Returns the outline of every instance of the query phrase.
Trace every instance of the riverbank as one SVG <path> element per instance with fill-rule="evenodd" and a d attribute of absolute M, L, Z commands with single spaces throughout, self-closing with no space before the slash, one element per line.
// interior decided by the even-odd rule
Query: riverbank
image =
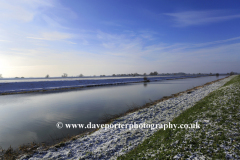
<path fill-rule="evenodd" d="M 147 139 L 140 145 L 126 154 L 117 159 L 191 159 L 240 159 L 240 118 L 240 76 L 235 76 L 232 80 L 228 82 L 223 86 L 210 94 L 195 105 L 181 114 L 181 115 L 172 120 L 172 123 L 179 124 L 194 123 L 198 122 L 200 125 L 200 129 L 177 129 L 175 130 L 169 129 L 165 131 L 161 130 L 157 131 L 154 135 Z"/>
<path fill-rule="evenodd" d="M 68 78 L 64 79 L 65 78 L 59 79 L 40 79 L 42 80 L 35 79 L 23 80 L 14 82 L 14 80 L 8 81 L 1 80 L 0 83 L 0 95 L 19 94 L 38 92 L 55 91 L 63 91 L 70 90 L 79 89 L 87 87 L 108 86 L 109 85 L 120 85 L 132 83 L 151 82 L 156 81 L 169 80 L 178 79 L 193 78 L 202 77 L 198 75 L 194 76 L 164 76 L 166 77 L 160 76 L 148 76 L 146 80 L 144 77 L 124 78 L 110 78 L 88 79 L 81 78 L 77 79 L 76 78 L 72 79 Z"/>
<path fill-rule="evenodd" d="M 59 148 L 55 146 L 46 151 L 40 149 L 32 156 L 27 156 L 21 158 L 23 159 L 29 159 L 46 158 L 61 159 L 94 158 L 100 158 L 104 159 L 115 158 L 126 153 L 134 148 L 143 141 L 154 133 L 157 130 L 145 129 L 115 129 L 113 128 L 108 130 L 100 129 L 90 135 L 87 135 L 81 138 L 61 144 L 62 147 Z M 203 87 L 194 91 L 189 91 L 178 96 L 156 104 L 150 107 L 131 113 L 112 122 L 113 123 L 131 124 L 134 122 L 138 124 L 144 123 L 165 123 L 170 122 L 173 118 L 178 116 L 181 112 L 191 107 L 198 101 L 204 97 L 209 93 L 215 90 L 221 86 L 231 78 L 227 78 L 223 80 Z"/>

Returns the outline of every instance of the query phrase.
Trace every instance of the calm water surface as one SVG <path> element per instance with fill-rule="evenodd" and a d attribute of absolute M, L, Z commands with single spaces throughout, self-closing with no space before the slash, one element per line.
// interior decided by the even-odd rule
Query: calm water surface
<path fill-rule="evenodd" d="M 69 135 L 75 135 L 83 131 L 79 129 L 56 129 L 56 122 L 71 123 L 79 123 L 86 124 L 90 122 L 94 123 L 98 123 L 101 117 L 106 114 L 114 114 L 121 113 L 127 110 L 129 105 L 135 104 L 139 105 L 143 105 L 150 100 L 156 100 L 169 95 L 192 88 L 196 86 L 202 85 L 208 82 L 225 77 L 226 76 L 218 76 L 220 77 L 210 76 L 212 77 L 191 78 L 185 79 L 159 81 L 145 84 L 143 83 L 138 83 L 116 86 L 110 86 L 90 88 L 63 92 L 45 93 L 23 94 L 0 96 L 0 146 L 5 149 L 11 145 L 13 147 L 18 147 L 19 145 L 34 142 L 49 142 L 53 143 L 53 139 L 60 138 Z"/>

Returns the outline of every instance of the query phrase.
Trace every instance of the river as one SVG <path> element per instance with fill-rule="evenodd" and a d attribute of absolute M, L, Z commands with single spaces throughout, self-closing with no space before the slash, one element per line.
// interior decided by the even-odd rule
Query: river
<path fill-rule="evenodd" d="M 0 96 L 0 145 L 3 149 L 7 149 L 11 145 L 14 149 L 20 145 L 34 142 L 38 143 L 43 142 L 55 143 L 54 139 L 62 138 L 68 135 L 70 136 L 78 134 L 83 131 L 79 129 L 59 129 L 55 126 L 57 122 L 61 122 L 64 124 L 86 124 L 90 122 L 95 123 L 99 123 L 99 120 L 106 114 L 116 114 L 124 112 L 133 104 L 139 105 L 143 105 L 151 100 L 153 101 L 172 94 L 180 92 L 206 83 L 212 81 L 225 77 L 226 76 L 211 76 L 207 77 L 168 80 L 146 83 L 133 83 L 115 86 L 104 86 L 60 92 L 53 92 L 33 93 L 9 95 Z"/>

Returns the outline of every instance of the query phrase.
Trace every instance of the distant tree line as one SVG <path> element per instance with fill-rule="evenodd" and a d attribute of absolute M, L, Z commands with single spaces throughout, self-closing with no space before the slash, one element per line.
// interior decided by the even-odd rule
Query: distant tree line
<path fill-rule="evenodd" d="M 148 75 L 158 75 L 158 72 L 154 71 L 156 72 L 152 72 Z"/>
<path fill-rule="evenodd" d="M 234 75 L 236 73 L 233 72 L 231 72 L 227 74 L 231 75 Z"/>
<path fill-rule="evenodd" d="M 148 76 L 164 75 L 188 75 L 186 74 L 193 75 L 202 75 L 219 76 L 220 74 L 218 73 L 214 74 L 210 72 L 209 74 L 203 73 L 192 73 L 194 74 L 187 73 L 187 74 L 183 72 L 173 73 L 162 73 L 160 74 L 156 71 L 152 72 L 148 73 L 150 74 L 145 73 L 141 74 L 136 73 L 124 74 L 112 74 L 113 77 L 118 76 L 118 77 L 123 76 L 134 76 L 132 77 L 139 76 L 145 76 L 150 75 Z M 63 75 L 61 77 L 65 78 L 69 76 L 68 75 L 67 73 L 63 73 Z M 233 75 L 238 73 L 232 72 L 226 74 L 229 75 Z M 82 74 L 80 74 L 76 77 L 84 77 L 84 75 Z M 49 78 L 50 77 L 48 73 L 45 77 L 45 78 Z M 100 77 L 104 77 L 107 75 L 100 75 Z M 0 78 L 2 78 L 2 74 L 0 74 Z M 92 76 L 95 77 L 96 77 L 96 75 Z M 17 78 L 21 78 L 19 77 L 14 77 Z M 25 77 L 20 77 L 23 78 Z"/>
<path fill-rule="evenodd" d="M 146 73 L 142 74 L 135 73 L 131 73 L 129 74 L 112 74 L 112 76 L 134 76 L 132 77 L 139 76 L 146 76 L 147 74 Z M 154 71 L 156 72 L 150 72 L 149 76 L 150 75 L 158 75 L 158 72 Z M 100 76 L 101 76 L 101 75 L 100 74 Z"/>

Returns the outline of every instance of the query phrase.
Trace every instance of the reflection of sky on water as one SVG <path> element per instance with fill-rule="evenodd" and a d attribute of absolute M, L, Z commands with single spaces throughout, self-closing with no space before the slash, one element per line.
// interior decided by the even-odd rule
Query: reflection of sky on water
<path fill-rule="evenodd" d="M 25 94 L 0 96 L 0 146 L 6 148 L 11 145 L 15 147 L 21 144 L 34 142 L 52 141 L 50 135 L 54 138 L 61 137 L 68 135 L 78 134 L 81 130 L 77 129 L 62 129 L 60 130 L 56 128 L 56 123 L 60 121 L 64 123 L 98 123 L 100 117 L 107 113 L 114 114 L 122 112 L 127 110 L 128 106 L 134 103 L 138 105 L 142 105 L 151 100 L 156 100 L 166 96 L 204 84 L 210 81 L 216 80 L 216 77 L 204 77 L 200 78 L 195 78 L 172 80 L 162 81 L 147 83 L 138 83 L 118 86 L 98 87 L 86 89 L 63 92 Z"/>

